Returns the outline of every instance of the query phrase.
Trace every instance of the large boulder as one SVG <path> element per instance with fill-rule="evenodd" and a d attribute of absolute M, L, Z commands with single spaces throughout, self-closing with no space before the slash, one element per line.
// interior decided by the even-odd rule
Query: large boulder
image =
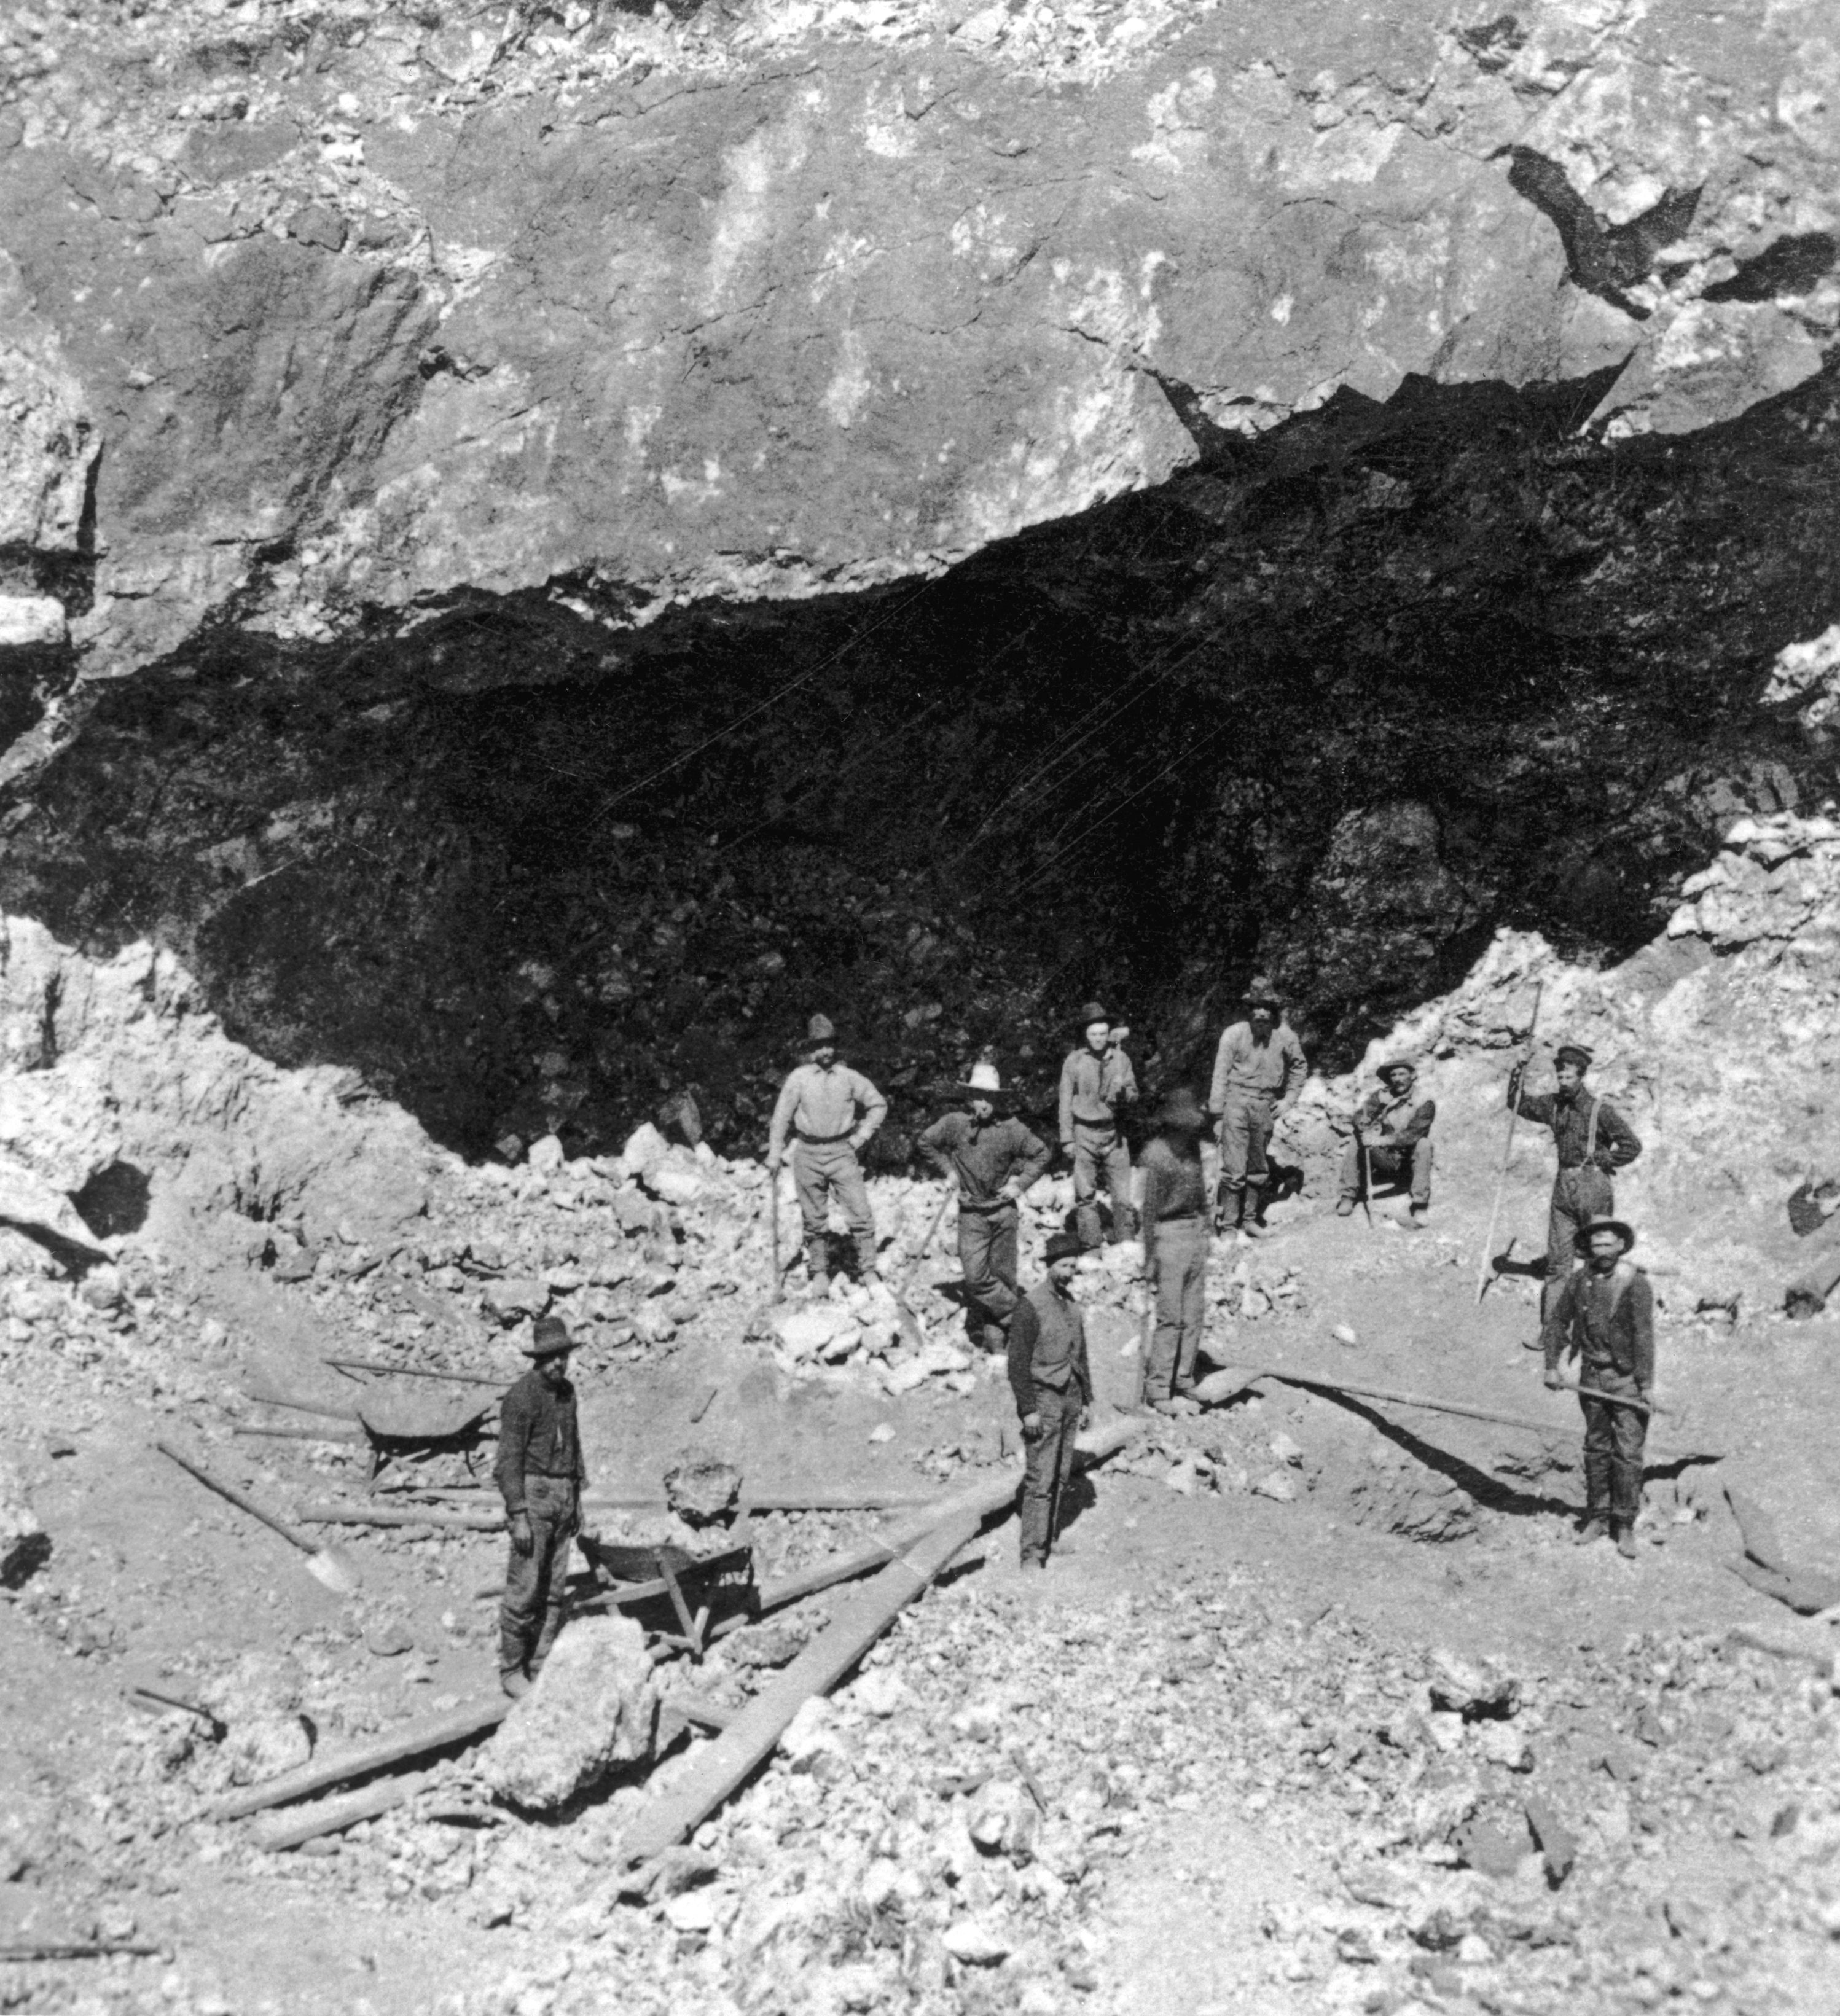
<path fill-rule="evenodd" d="M 543 1810 L 557 1808 L 619 1765 L 642 1762 L 651 1755 L 659 1697 L 639 1625 L 626 1618 L 589 1617 L 576 1620 L 561 1633 L 534 1687 L 517 1703 L 481 1755 L 481 1776 L 495 1793 L 520 1807 Z"/>

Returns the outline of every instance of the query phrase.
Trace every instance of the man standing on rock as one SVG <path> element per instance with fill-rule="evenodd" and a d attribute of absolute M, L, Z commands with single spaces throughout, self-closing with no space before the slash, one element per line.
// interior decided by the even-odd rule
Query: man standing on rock
<path fill-rule="evenodd" d="M 1131 1165 L 1129 1150 L 1118 1124 L 1118 1110 L 1136 1102 L 1138 1091 L 1131 1062 L 1121 1047 L 1129 1030 L 1113 1028 L 1107 1010 L 1095 1000 L 1081 1010 L 1082 1043 L 1068 1054 L 1064 1064 L 1059 1088 L 1058 1119 L 1061 1147 L 1073 1164 L 1077 1230 L 1085 1247 L 1096 1247 L 1102 1236 L 1096 1198 L 1101 1174 L 1109 1195 L 1111 1217 L 1111 1244 L 1130 1238 L 1135 1225 L 1130 1197 Z"/>
<path fill-rule="evenodd" d="M 1379 1074 L 1384 1089 L 1370 1096 L 1355 1116 L 1355 1134 L 1343 1156 L 1337 1215 L 1348 1216 L 1373 1177 L 1410 1181 L 1410 1222 L 1415 1228 L 1422 1222 L 1430 1201 L 1433 1147 L 1429 1133 L 1435 1117 L 1435 1101 L 1415 1100 L 1416 1067 L 1408 1060 L 1397 1059 L 1381 1065 Z"/>
<path fill-rule="evenodd" d="M 1046 1168 L 1051 1151 L 1018 1117 L 997 1115 L 997 1103 L 1003 1096 L 999 1074 L 988 1060 L 975 1062 L 966 1084 L 958 1089 L 967 1110 L 942 1117 L 919 1137 L 920 1150 L 941 1174 L 956 1180 L 958 1193 L 958 1247 L 967 1296 L 967 1327 L 974 1343 L 992 1352 L 1005 1348 L 1010 1319 L 1018 1303 L 1018 1201 Z"/>
<path fill-rule="evenodd" d="M 580 1494 L 585 1484 L 574 1390 L 567 1375 L 574 1341 L 560 1319 L 539 1317 L 525 1352 L 535 1363 L 506 1392 L 500 1405 L 499 1452 L 493 1474 L 503 1497 L 510 1530 L 510 1553 L 500 1609 L 500 1677 L 504 1692 L 515 1698 L 526 1692 L 549 1654 L 562 1622 L 571 1543 L 580 1526 Z"/>
<path fill-rule="evenodd" d="M 859 1156 L 886 1115 L 887 1100 L 866 1077 L 838 1061 L 834 1027 L 826 1017 L 817 1013 L 809 1020 L 807 1041 L 808 1061 L 796 1067 L 785 1081 L 771 1121 L 768 1166 L 776 1179 L 785 1154 L 788 1135 L 793 1136 L 792 1167 L 804 1229 L 808 1273 L 813 1286 L 823 1289 L 830 1280 L 827 1225 L 830 1197 L 834 1192 L 842 1207 L 856 1247 L 859 1276 L 866 1282 L 877 1277 L 876 1229 Z"/>
<path fill-rule="evenodd" d="M 1220 1186 L 1216 1229 L 1237 1229 L 1256 1234 L 1264 1224 L 1269 1172 L 1266 1151 L 1276 1122 L 1296 1105 L 1308 1068 L 1300 1043 L 1283 1017 L 1276 989 L 1269 977 L 1255 977 L 1244 997 L 1247 1015 L 1224 1030 L 1217 1049 L 1208 1104 L 1219 1120 Z M 1249 1224 L 1245 1213 L 1248 1191 L 1251 1192 L 1252 1217 Z"/>
<path fill-rule="evenodd" d="M 1553 1093 L 1529 1094 L 1521 1089 L 1526 1060 L 1516 1064 L 1509 1077 L 1507 1101 L 1510 1109 L 1552 1129 L 1557 1146 L 1558 1165 L 1550 1201 L 1546 1272 L 1542 1294 L 1542 1322 L 1550 1317 L 1575 1259 L 1579 1233 L 1592 1219 L 1611 1218 L 1615 1210 L 1612 1172 L 1632 1164 L 1642 1151 L 1639 1139 L 1615 1111 L 1584 1087 L 1593 1053 L 1580 1045 L 1567 1043 L 1554 1053 L 1557 1089 Z"/>
<path fill-rule="evenodd" d="M 1147 1404 L 1159 1412 L 1183 1412 L 1173 1404 L 1191 1391 L 1205 1312 L 1205 1281 L 1208 1244 L 1208 1208 L 1198 1141 L 1208 1121 L 1192 1090 L 1185 1087 L 1170 1094 L 1153 1118 L 1157 1133 L 1141 1158 L 1144 1177 L 1142 1208 L 1147 1280 L 1154 1304 L 1155 1327 L 1145 1375 L 1144 1396 Z"/>
<path fill-rule="evenodd" d="M 1076 1235 L 1063 1233 L 1051 1237 L 1045 1250 L 1047 1277 L 1018 1303 L 1009 1330 L 1008 1370 L 1027 1451 L 1021 1508 L 1021 1560 L 1023 1568 L 1044 1568 L 1058 1530 L 1062 1494 L 1071 1474 L 1077 1432 L 1090 1420 L 1093 1387 L 1083 1316 L 1071 1292 L 1082 1244 Z"/>
<path fill-rule="evenodd" d="M 1581 1359 L 1579 1382 L 1585 1420 L 1586 1518 L 1579 1535 L 1581 1542 L 1595 1540 L 1610 1530 L 1626 1558 L 1637 1555 L 1633 1529 L 1640 1510 L 1646 1431 L 1655 1381 L 1654 1296 L 1646 1275 L 1626 1258 L 1636 1237 L 1626 1222 L 1601 1216 L 1579 1228 L 1575 1243 L 1586 1259 L 1565 1279 L 1543 1330 L 1546 1385 L 1560 1388 L 1561 1359 L 1568 1349 Z M 1597 1393 L 1619 1395 L 1626 1404 L 1590 1397 Z"/>

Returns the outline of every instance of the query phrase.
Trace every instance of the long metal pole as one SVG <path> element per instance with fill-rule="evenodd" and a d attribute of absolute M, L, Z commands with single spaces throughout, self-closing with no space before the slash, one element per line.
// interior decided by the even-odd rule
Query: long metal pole
<path fill-rule="evenodd" d="M 1478 1305 L 1485 1296 L 1489 1280 L 1494 1237 L 1511 1163 L 1519 1106 L 1518 1093 L 1511 1107 L 1504 1153 L 1488 1227 L 1482 1247 L 1478 1281 L 1477 1299 Z M 1544 981 L 1536 983 L 1533 1006 L 1525 1039 L 1527 1052 L 1526 1062 L 1531 1062 L 1533 1038 L 1537 1025 Z"/>

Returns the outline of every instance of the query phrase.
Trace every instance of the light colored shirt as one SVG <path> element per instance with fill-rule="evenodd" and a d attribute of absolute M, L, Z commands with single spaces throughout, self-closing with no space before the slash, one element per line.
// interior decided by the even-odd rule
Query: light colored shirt
<path fill-rule="evenodd" d="M 1216 1113 L 1222 1111 L 1229 1092 L 1255 1092 L 1276 1097 L 1279 1114 L 1287 1111 L 1298 1101 L 1308 1069 L 1298 1039 L 1287 1023 L 1278 1022 L 1262 1041 L 1256 1037 L 1248 1020 L 1230 1025 L 1219 1040 L 1213 1071 L 1208 1105 Z"/>
<path fill-rule="evenodd" d="M 810 1063 L 797 1067 L 785 1080 L 771 1121 L 769 1150 L 776 1156 L 783 1151 L 789 1132 L 816 1143 L 847 1139 L 859 1150 L 873 1134 L 887 1114 L 887 1100 L 866 1077 L 838 1061 L 826 1069 Z"/>
<path fill-rule="evenodd" d="M 1094 1128 L 1114 1125 L 1117 1106 L 1134 1103 L 1139 1095 L 1131 1061 L 1122 1049 L 1111 1049 L 1098 1057 L 1084 1046 L 1070 1053 L 1064 1064 L 1059 1089 L 1059 1131 L 1063 1146 L 1071 1150 L 1075 1122 Z"/>

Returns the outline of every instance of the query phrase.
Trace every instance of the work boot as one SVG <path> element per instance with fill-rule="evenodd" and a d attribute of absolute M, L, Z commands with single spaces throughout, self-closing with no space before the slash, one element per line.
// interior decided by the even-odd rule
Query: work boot
<path fill-rule="evenodd" d="M 1339 1199 L 1335 1207 L 1335 1215 L 1342 1218 L 1352 1216 L 1356 1207 L 1356 1201 L 1353 1197 L 1344 1197 Z"/>
<path fill-rule="evenodd" d="M 500 1675 L 500 1683 L 502 1692 L 512 1700 L 520 1699 L 529 1692 L 532 1682 L 521 1669 L 513 1669 L 502 1671 Z"/>
<path fill-rule="evenodd" d="M 1609 1531 L 1607 1521 L 1601 1514 L 1590 1514 L 1579 1529 L 1576 1536 L 1578 1544 L 1584 1546 L 1604 1538 Z"/>
<path fill-rule="evenodd" d="M 829 1287 L 828 1247 L 826 1240 L 820 1239 L 806 1240 L 805 1258 L 809 1283 L 817 1291 L 823 1294 Z"/>
<path fill-rule="evenodd" d="M 1428 1205 L 1421 1203 L 1413 1203 L 1410 1207 L 1406 1224 L 1409 1230 L 1417 1231 L 1424 1229 Z"/>
<path fill-rule="evenodd" d="M 1626 1559 L 1633 1560 L 1637 1557 L 1637 1548 L 1632 1527 L 1624 1524 L 1615 1529 L 1615 1543 L 1619 1554 Z"/>

